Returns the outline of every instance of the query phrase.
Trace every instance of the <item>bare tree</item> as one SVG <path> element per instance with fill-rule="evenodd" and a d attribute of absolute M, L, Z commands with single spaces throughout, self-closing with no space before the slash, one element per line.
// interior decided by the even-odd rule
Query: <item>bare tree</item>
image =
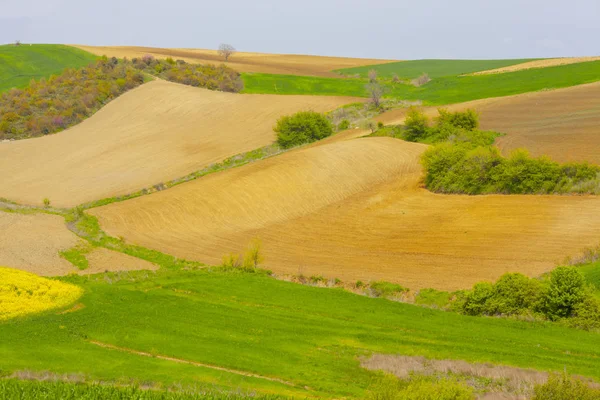
<path fill-rule="evenodd" d="M 417 78 L 413 79 L 411 82 L 414 86 L 419 87 L 431 81 L 431 79 L 427 73 L 423 73 L 422 75 Z"/>
<path fill-rule="evenodd" d="M 236 50 L 232 45 L 223 43 L 224 44 L 220 44 L 218 51 L 218 54 L 224 57 L 226 62 L 227 60 L 228 62 L 229 57 L 234 54 Z"/>
<path fill-rule="evenodd" d="M 368 71 L 368 76 L 370 84 L 371 83 L 375 83 L 377 80 L 377 71 L 373 69 L 372 69 Z"/>
<path fill-rule="evenodd" d="M 372 102 L 377 109 L 381 104 L 381 100 L 386 91 L 385 87 L 376 82 L 365 85 L 368 92 Z"/>
<path fill-rule="evenodd" d="M 21 41 L 20 40 L 16 40 L 15 43 L 16 46 L 20 46 L 21 45 Z"/>

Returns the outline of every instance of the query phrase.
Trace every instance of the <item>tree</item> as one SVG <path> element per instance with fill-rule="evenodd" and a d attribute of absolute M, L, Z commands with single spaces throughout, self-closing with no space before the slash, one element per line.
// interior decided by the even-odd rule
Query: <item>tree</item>
<path fill-rule="evenodd" d="M 20 40 L 16 40 L 15 43 L 16 46 L 20 46 L 21 45 L 21 41 Z"/>
<path fill-rule="evenodd" d="M 381 100 L 386 91 L 384 87 L 378 83 L 377 82 L 373 82 L 366 85 L 366 88 L 368 92 L 372 102 L 375 106 L 375 107 L 379 108 L 381 104 Z"/>
<path fill-rule="evenodd" d="M 377 71 L 374 69 L 372 69 L 368 71 L 368 75 L 369 81 L 370 83 L 374 83 L 377 82 Z"/>
<path fill-rule="evenodd" d="M 311 111 L 302 111 L 290 116 L 283 116 L 278 120 L 274 130 L 277 134 L 277 140 L 279 145 L 284 148 L 288 148 L 322 139 L 333 134 L 333 129 L 331 123 L 325 116 L 317 112 Z"/>
<path fill-rule="evenodd" d="M 218 54 L 225 58 L 225 61 L 228 61 L 229 57 L 235 53 L 236 53 L 236 50 L 232 45 L 223 43 L 224 44 L 220 44 L 218 51 Z"/>
<path fill-rule="evenodd" d="M 575 267 L 561 266 L 552 271 L 550 277 L 550 281 L 543 299 L 542 310 L 550 320 L 555 320 L 571 316 L 576 306 L 583 302 L 586 297 L 586 285 L 585 278 L 581 272 Z"/>
<path fill-rule="evenodd" d="M 429 130 L 428 125 L 428 118 L 421 112 L 413 108 L 409 112 L 406 118 L 405 123 L 405 139 L 409 141 L 417 141 L 427 136 Z"/>

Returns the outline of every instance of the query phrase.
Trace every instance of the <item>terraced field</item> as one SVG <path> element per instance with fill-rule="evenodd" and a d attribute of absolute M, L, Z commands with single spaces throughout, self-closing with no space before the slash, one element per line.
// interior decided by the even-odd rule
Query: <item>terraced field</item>
<path fill-rule="evenodd" d="M 224 254 L 241 251 L 252 238 L 261 238 L 266 254 L 266 266 L 278 273 L 316 275 L 352 280 L 385 280 L 399 282 L 411 288 L 459 289 L 469 287 L 477 281 L 495 279 L 507 271 L 518 271 L 535 276 L 551 269 L 566 256 L 578 253 L 582 247 L 596 244 L 600 233 L 600 199 L 593 197 L 527 196 L 458 196 L 436 195 L 419 188 L 421 172 L 418 159 L 425 146 L 387 138 L 362 138 L 316 146 L 222 173 L 157 194 L 92 210 L 109 234 L 126 237 L 129 241 L 178 256 L 214 264 L 219 262 Z"/>
<path fill-rule="evenodd" d="M 255 72 L 264 73 L 330 77 L 341 77 L 332 71 L 337 69 L 391 62 L 390 60 L 353 58 L 284 54 L 274 54 L 243 52 L 236 52 L 226 64 L 230 67 L 241 72 Z M 100 56 L 105 55 L 109 56 L 135 58 L 150 54 L 158 58 L 166 58 L 181 59 L 191 63 L 223 63 L 223 57 L 215 50 L 139 47 L 123 46 L 94 46 L 74 45 L 75 47 Z"/>
<path fill-rule="evenodd" d="M 0 196 L 23 203 L 41 205 L 42 199 L 49 198 L 54 206 L 69 207 L 89 201 L 128 193 L 182 176 L 228 157 L 264 146 L 273 142 L 275 137 L 272 127 L 279 116 L 302 110 L 327 111 L 356 100 L 348 97 L 241 95 L 212 91 L 161 81 L 153 81 L 129 92 L 109 104 L 92 117 L 78 125 L 61 133 L 32 140 L 24 140 L 0 144 L 0 168 L 3 172 L 3 184 L 0 190 Z"/>

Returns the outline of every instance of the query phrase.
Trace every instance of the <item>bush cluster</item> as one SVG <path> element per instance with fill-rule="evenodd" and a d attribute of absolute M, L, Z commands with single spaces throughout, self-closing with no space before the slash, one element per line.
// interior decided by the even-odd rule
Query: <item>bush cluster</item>
<path fill-rule="evenodd" d="M 561 374 L 551 374 L 546 384 L 537 385 L 534 390 L 534 396 L 531 400 L 546 400 L 550 399 L 555 400 L 596 400 L 600 399 L 600 389 L 591 387 L 581 380 L 571 377 L 565 373 Z"/>
<path fill-rule="evenodd" d="M 152 55 L 146 55 L 140 58 L 135 58 L 130 61 L 135 69 L 154 75 L 166 80 L 187 85 L 226 92 L 240 92 L 243 88 L 243 81 L 240 74 L 234 70 L 222 64 L 218 66 L 210 64 L 189 64 L 182 60 L 174 61 L 171 57 L 164 60 L 155 59 Z"/>
<path fill-rule="evenodd" d="M 0 95 L 0 139 L 17 139 L 40 136 L 57 132 L 80 122 L 94 113 L 105 104 L 126 91 L 136 87 L 144 82 L 143 74 L 131 67 L 115 59 L 102 58 L 89 66 L 78 70 L 74 69 L 67 69 L 62 74 L 53 76 L 47 79 L 32 80 L 26 89 L 13 89 Z"/>
<path fill-rule="evenodd" d="M 430 127 L 428 117 L 413 109 L 409 114 L 405 123 L 404 138 L 410 141 L 438 143 L 423 154 L 422 161 L 425 171 L 425 186 L 432 191 L 443 193 L 477 194 L 500 193 L 505 194 L 600 193 L 600 167 L 584 163 L 574 163 L 560 164 L 545 157 L 534 158 L 524 149 L 515 150 L 509 157 L 503 157 L 497 148 L 492 145 L 498 134 L 478 130 L 478 115 L 472 110 L 453 113 L 441 109 L 435 125 Z"/>
<path fill-rule="evenodd" d="M 333 128 L 331 122 L 322 114 L 312 111 L 302 111 L 290 116 L 284 116 L 279 119 L 273 129 L 277 134 L 277 142 L 283 148 L 289 148 L 306 143 L 317 141 L 329 136 L 333 133 Z"/>
<path fill-rule="evenodd" d="M 370 389 L 367 398 L 369 400 L 475 400 L 475 395 L 473 389 L 466 384 L 455 379 L 435 376 L 425 376 L 413 375 L 409 380 L 400 380 L 391 375 L 385 375 L 374 383 Z"/>
<path fill-rule="evenodd" d="M 543 318 L 553 321 L 561 321 L 570 326 L 588 330 L 595 330 L 600 328 L 600 301 L 594 296 L 593 291 L 577 267 L 569 266 L 560 266 L 551 272 L 549 276 L 541 280 L 529 278 L 519 273 L 509 273 L 504 275 L 494 284 L 485 282 L 476 284 L 472 289 L 458 294 L 451 307 L 455 310 L 467 315 L 482 316 L 480 315 L 496 316 L 538 315 Z"/>

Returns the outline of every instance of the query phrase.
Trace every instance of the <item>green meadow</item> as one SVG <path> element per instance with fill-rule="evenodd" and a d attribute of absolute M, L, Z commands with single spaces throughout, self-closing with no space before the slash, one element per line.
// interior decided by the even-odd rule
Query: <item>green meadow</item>
<path fill-rule="evenodd" d="M 143 383 L 156 385 L 245 390 L 299 397 L 318 396 L 331 398 L 363 396 L 377 374 L 360 368 L 360 358 L 375 353 L 421 355 L 432 358 L 490 362 L 544 370 L 566 370 L 572 373 L 600 379 L 600 335 L 549 323 L 466 316 L 382 299 L 360 296 L 343 290 L 312 287 L 276 280 L 266 274 L 216 268 L 211 270 L 168 270 L 60 278 L 85 288 L 79 310 L 62 314 L 54 312 L 0 323 L 0 370 L 7 374 L 18 370 L 49 371 L 59 374 L 79 373 L 91 380 L 127 383 Z M 157 356 L 166 356 L 231 369 L 236 373 L 161 359 Z M 151 354 L 157 357 L 135 354 L 95 345 L 92 341 Z M 239 371 L 260 376 L 243 376 Z"/>
<path fill-rule="evenodd" d="M 18 46 L 12 45 L 0 45 L 0 92 L 10 89 L 14 87 L 19 88 L 26 87 L 32 79 L 46 78 L 54 74 L 58 74 L 66 68 L 80 68 L 85 66 L 97 59 L 97 57 L 87 52 L 70 46 L 49 44 L 33 44 L 35 45 L 24 44 Z"/>
<path fill-rule="evenodd" d="M 446 76 L 459 75 L 505 67 L 535 60 L 533 59 L 516 59 L 494 60 L 474 60 L 430 59 L 424 59 L 422 60 L 413 60 L 366 66 L 336 70 L 336 72 L 345 75 L 353 75 L 358 74 L 362 77 L 367 77 L 369 70 L 375 70 L 380 77 L 392 78 L 395 75 L 402 79 L 412 79 L 416 78 L 426 72 L 432 78 L 436 78 Z"/>

